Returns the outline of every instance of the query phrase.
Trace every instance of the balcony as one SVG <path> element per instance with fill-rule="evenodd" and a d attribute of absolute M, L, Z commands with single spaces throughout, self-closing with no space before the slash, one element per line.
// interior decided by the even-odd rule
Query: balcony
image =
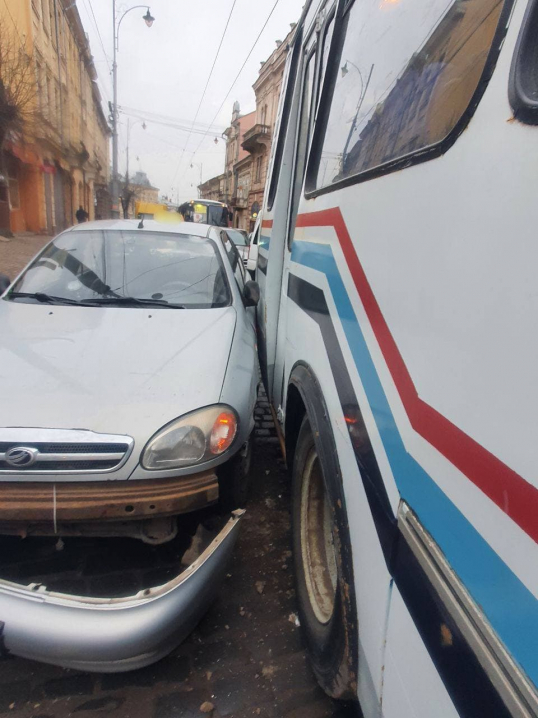
<path fill-rule="evenodd" d="M 256 124 L 244 134 L 242 144 L 243 149 L 249 152 L 255 152 L 260 146 L 263 147 L 269 148 L 271 143 L 271 129 L 268 125 Z"/>
<path fill-rule="evenodd" d="M 231 200 L 231 205 L 239 209 L 247 208 L 248 204 L 248 192 L 245 193 L 238 191 L 237 195 L 234 195 Z"/>

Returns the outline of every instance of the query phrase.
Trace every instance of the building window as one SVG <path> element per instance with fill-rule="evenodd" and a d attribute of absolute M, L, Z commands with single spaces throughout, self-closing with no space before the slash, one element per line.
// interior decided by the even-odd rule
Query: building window
<path fill-rule="evenodd" d="M 44 103 L 44 99 L 43 95 L 44 91 L 43 84 L 43 72 L 41 64 L 36 60 L 36 79 L 38 99 L 38 106 L 40 113 L 43 113 Z"/>
<path fill-rule="evenodd" d="M 8 167 L 7 170 L 8 174 L 9 194 L 10 205 L 12 209 L 20 209 L 20 203 L 19 182 L 16 170 L 13 163 L 8 163 Z"/>
<path fill-rule="evenodd" d="M 52 83 L 51 76 L 47 74 L 46 85 L 47 89 L 46 94 L 46 99 L 47 103 L 46 108 L 46 115 L 49 122 L 53 122 L 54 116 L 54 110 L 53 106 L 54 100 L 52 89 Z"/>
<path fill-rule="evenodd" d="M 339 35 L 343 38 L 335 72 L 334 85 L 317 167 L 316 187 L 323 187 L 399 159 L 442 142 L 451 133 L 466 111 L 478 86 L 494 39 L 504 0 L 455 0 L 447 5 L 446 0 L 434 0 L 406 11 L 400 22 L 388 23 L 385 3 L 374 0 L 357 0 L 349 5 Z M 402 32 L 401 22 L 405 22 L 405 42 L 401 42 Z"/>
<path fill-rule="evenodd" d="M 48 33 L 50 32 L 50 27 L 49 22 L 50 24 L 49 7 L 49 0 L 41 0 L 41 16 L 44 30 Z"/>
<path fill-rule="evenodd" d="M 256 160 L 255 181 L 255 182 L 260 183 L 262 180 L 262 169 L 263 157 L 259 156 Z"/>
<path fill-rule="evenodd" d="M 56 47 L 56 35 L 54 7 L 54 0 L 49 0 L 49 20 L 50 34 L 53 46 Z"/>
<path fill-rule="evenodd" d="M 262 107 L 261 116 L 261 123 L 262 125 L 266 125 L 267 123 L 267 104 L 266 104 Z"/>

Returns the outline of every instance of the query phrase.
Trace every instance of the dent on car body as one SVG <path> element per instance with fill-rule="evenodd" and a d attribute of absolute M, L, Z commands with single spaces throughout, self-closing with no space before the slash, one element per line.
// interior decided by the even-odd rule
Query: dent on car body
<path fill-rule="evenodd" d="M 41 584 L 23 585 L 0 579 L 0 635 L 4 651 L 19 656 L 80 670 L 106 672 L 119 672 L 140 668 L 159 660 L 187 636 L 206 610 L 223 576 L 236 539 L 243 510 L 235 510 L 208 545 L 196 535 L 184 557 L 193 561 L 184 570 L 167 583 L 140 591 L 134 595 L 120 598 L 101 598 L 72 595 L 50 591 Z"/>

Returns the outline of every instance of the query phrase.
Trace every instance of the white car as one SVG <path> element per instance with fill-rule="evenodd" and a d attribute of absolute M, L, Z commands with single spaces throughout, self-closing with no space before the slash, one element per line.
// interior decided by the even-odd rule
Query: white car
<path fill-rule="evenodd" d="M 218 228 L 188 222 L 173 226 L 124 220 L 86 223 L 67 230 L 51 241 L 7 289 L 5 276 L 0 309 L 0 534 L 71 536 L 128 536 L 159 544 L 174 536 L 182 515 L 220 502 L 228 511 L 244 507 L 258 379 L 253 312 L 258 296 L 257 284 L 245 280 L 244 267 L 232 242 L 223 243 Z M 51 594 L 43 585 L 37 590 L 0 580 L 0 643 L 14 654 L 86 670 L 127 670 L 151 663 L 169 651 L 195 624 L 223 573 L 241 512 L 235 514 L 192 567 L 163 586 L 147 588 L 143 595 L 109 599 Z"/>
<path fill-rule="evenodd" d="M 244 230 L 233 228 L 228 228 L 221 231 L 226 233 L 236 246 L 243 260 L 244 265 L 253 279 L 257 265 L 258 247 L 258 240 L 259 232 L 257 231 L 258 223 L 253 232 L 249 234 Z"/>

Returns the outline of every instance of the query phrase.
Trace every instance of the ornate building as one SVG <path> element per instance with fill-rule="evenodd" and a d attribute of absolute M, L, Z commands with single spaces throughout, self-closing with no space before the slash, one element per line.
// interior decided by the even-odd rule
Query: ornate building
<path fill-rule="evenodd" d="M 4 143 L 4 164 L 7 170 L 9 185 L 8 197 L 0 195 L 0 204 L 8 202 L 8 212 L 0 210 L 0 217 L 8 218 L 9 225 L 0 229 L 53 233 L 75 222 L 74 214 L 80 205 L 87 211 L 91 220 L 97 215 L 103 217 L 109 214 L 108 179 L 110 130 L 101 106 L 101 97 L 96 83 L 97 75 L 87 38 L 75 3 L 71 0 L 6 0 L 0 6 L 0 27 L 21 43 L 21 48 L 31 59 L 35 77 L 34 110 L 32 120 L 27 122 L 22 132 L 11 134 Z"/>
<path fill-rule="evenodd" d="M 224 133 L 227 142 L 224 174 L 210 179 L 199 186 L 200 196 L 209 199 L 217 199 L 229 204 L 233 212 L 233 225 L 242 229 L 251 230 L 262 203 L 272 140 L 277 113 L 288 46 L 295 28 L 294 23 L 284 42 L 277 41 L 277 47 L 268 59 L 261 64 L 259 75 L 253 86 L 256 98 L 256 111 L 241 116 L 239 102 L 234 104 L 231 124 Z"/>

